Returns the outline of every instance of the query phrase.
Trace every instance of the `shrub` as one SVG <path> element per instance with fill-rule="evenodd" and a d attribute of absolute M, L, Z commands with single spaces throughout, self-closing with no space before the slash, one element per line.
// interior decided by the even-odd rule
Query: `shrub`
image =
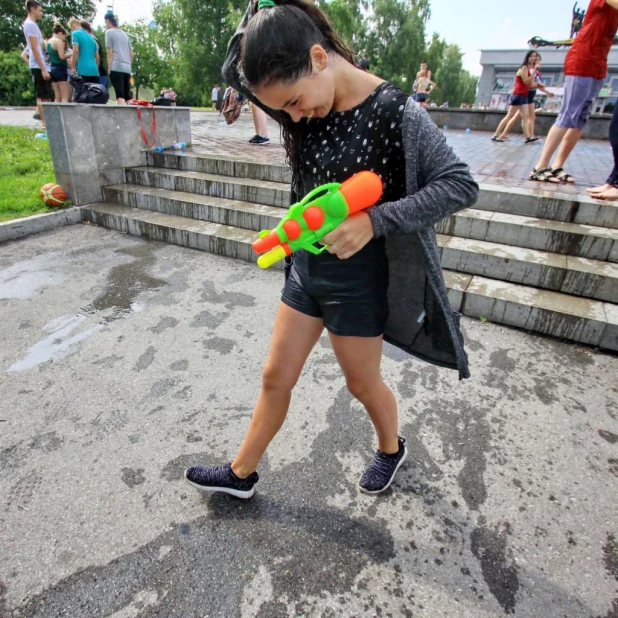
<path fill-rule="evenodd" d="M 20 57 L 21 49 L 17 49 L 9 52 L 0 51 L 0 75 L 3 77 L 0 80 L 0 105 L 5 106 L 29 106 L 35 104 L 35 97 L 34 88 L 28 66 Z"/>

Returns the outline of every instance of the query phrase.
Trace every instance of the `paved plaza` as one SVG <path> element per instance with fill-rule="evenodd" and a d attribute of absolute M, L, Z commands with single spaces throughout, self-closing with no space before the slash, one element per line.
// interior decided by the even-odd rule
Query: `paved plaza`
<path fill-rule="evenodd" d="M 401 430 L 411 451 L 391 490 L 377 497 L 360 494 L 356 483 L 376 444 L 363 408 L 349 396 L 326 335 L 320 339 L 297 386 L 288 419 L 259 467 L 261 478 L 250 502 L 219 495 L 204 498 L 182 480 L 185 466 L 230 461 L 239 446 L 254 406 L 282 282 L 281 272 L 262 271 L 251 264 L 79 224 L 0 245 L 0 616 L 4 618 L 171 618 L 392 617 L 496 618 L 507 613 L 522 618 L 614 618 L 617 608 L 618 357 L 465 317 L 462 322 L 473 378 L 459 383 L 455 372 L 430 366 L 387 346 L 382 371 L 398 400 Z"/>
<path fill-rule="evenodd" d="M 613 166 L 613 159 L 609 141 L 580 140 L 568 161 L 567 169 L 577 180 L 577 186 L 570 186 L 563 183 L 555 185 L 527 180 L 541 153 L 543 140 L 525 145 L 522 135 L 512 135 L 506 143 L 491 142 L 491 133 L 450 130 L 443 131 L 448 143 L 462 160 L 470 166 L 475 179 L 479 182 L 530 189 L 543 194 L 558 191 L 564 193 L 585 193 L 586 186 L 595 186 L 604 183 Z M 278 124 L 269 119 L 270 145 L 253 145 L 246 143 L 254 134 L 251 114 L 245 112 L 234 125 L 227 126 L 218 114 L 204 113 L 192 113 L 192 127 L 194 150 L 223 154 L 252 157 L 274 162 L 283 162 L 285 158 L 284 148 L 280 145 Z"/>
<path fill-rule="evenodd" d="M 262 270 L 251 264 L 80 223 L 0 245 L 0 618 L 499 618 L 616 618 L 618 614 L 618 356 L 478 320 L 461 319 L 473 377 L 459 383 L 456 372 L 429 365 L 385 345 L 382 372 L 398 402 L 401 435 L 407 437 L 410 454 L 390 490 L 379 496 L 360 494 L 357 482 L 375 447 L 374 431 L 362 406 L 349 395 L 326 334 L 318 340 L 295 390 L 288 418 L 260 465 L 255 497 L 246 502 L 225 495 L 203 496 L 182 480 L 187 465 L 229 462 L 239 447 L 255 404 L 283 279 L 280 271 Z M 193 114 L 195 149 L 283 161 L 280 145 L 250 147 L 252 123 L 247 113 L 232 127 L 221 125 L 217 114 Z M 535 146 L 492 144 L 487 136 L 446 131 L 447 139 L 485 182 L 518 180 L 499 173 L 497 155 L 475 165 L 475 152 L 534 153 Z M 599 170 L 609 159 L 609 144 L 580 144 L 594 150 Z"/>
<path fill-rule="evenodd" d="M 482 132 L 472 132 L 468 134 L 464 131 L 450 130 L 443 131 L 447 141 L 461 159 L 470 166 L 475 179 L 479 182 L 530 189 L 541 194 L 550 195 L 554 192 L 569 193 L 585 193 L 586 187 L 603 184 L 612 168 L 613 160 L 609 141 L 581 140 L 568 160 L 567 170 L 576 178 L 576 185 L 540 183 L 527 180 L 542 151 L 543 140 L 526 145 L 521 135 L 511 135 L 507 143 L 495 143 L 490 140 L 491 134 Z M 271 162 L 284 163 L 285 154 L 280 142 L 278 125 L 269 118 L 268 124 L 271 143 L 267 145 L 253 146 L 247 142 L 255 134 L 251 114 L 244 112 L 237 122 L 228 127 L 220 114 L 211 112 L 191 112 L 193 150 L 235 156 L 251 157 Z M 41 123 L 32 118 L 33 109 L 21 109 L 11 111 L 0 109 L 0 125 L 5 124 L 35 128 L 41 127 Z"/>

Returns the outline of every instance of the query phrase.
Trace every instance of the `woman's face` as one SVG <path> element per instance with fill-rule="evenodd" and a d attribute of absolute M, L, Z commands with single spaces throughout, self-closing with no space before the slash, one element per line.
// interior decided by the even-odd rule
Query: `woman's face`
<path fill-rule="evenodd" d="M 528 62 L 529 65 L 533 65 L 537 63 L 539 61 L 539 57 L 537 53 L 535 52 L 533 52 L 530 56 Z"/>
<path fill-rule="evenodd" d="M 335 86 L 333 76 L 333 70 L 327 54 L 320 45 L 314 45 L 310 51 L 313 69 L 311 74 L 302 77 L 292 84 L 277 82 L 255 90 L 254 94 L 260 101 L 272 109 L 286 111 L 294 122 L 299 122 L 302 118 L 325 117 L 332 110 L 335 96 Z"/>

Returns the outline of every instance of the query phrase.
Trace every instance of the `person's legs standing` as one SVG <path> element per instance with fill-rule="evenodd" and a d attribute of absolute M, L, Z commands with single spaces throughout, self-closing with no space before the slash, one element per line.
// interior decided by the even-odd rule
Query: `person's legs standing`
<path fill-rule="evenodd" d="M 613 114 L 609 129 L 609 140 L 613 151 L 614 165 L 605 185 L 588 189 L 593 197 L 600 199 L 607 199 L 614 200 L 618 199 L 618 101 L 614 108 Z"/>
<path fill-rule="evenodd" d="M 71 87 L 68 81 L 60 81 L 59 84 L 61 96 L 61 102 L 66 103 L 70 102 L 71 92 Z"/>
<path fill-rule="evenodd" d="M 45 127 L 45 121 L 42 103 L 50 102 L 52 92 L 51 79 L 45 80 L 42 75 L 42 71 L 39 69 L 30 69 L 34 84 L 37 110 L 38 110 L 43 127 Z"/>
<path fill-rule="evenodd" d="M 554 169 L 562 169 L 568 157 L 580 138 L 590 112 L 592 103 L 600 90 L 603 80 L 596 80 L 588 77 L 566 76 L 565 80 L 563 101 L 559 115 L 555 123 L 552 127 L 545 142 L 541 157 L 537 163 L 536 169 L 545 169 L 549 167 L 550 160 L 559 145 L 560 149 L 553 165 Z"/>
<path fill-rule="evenodd" d="M 346 379 L 346 385 L 350 393 L 365 406 L 376 431 L 378 439 L 378 448 L 389 455 L 395 453 L 399 450 L 398 439 L 398 416 L 396 400 L 390 388 L 383 382 L 380 369 L 382 355 L 383 337 L 360 337 L 338 336 L 328 332 L 337 359 Z"/>
<path fill-rule="evenodd" d="M 267 126 L 267 120 L 266 113 L 256 105 L 252 105 L 252 115 L 256 134 L 250 141 L 250 143 L 258 144 L 269 142 Z"/>
<path fill-rule="evenodd" d="M 270 349 L 263 371 L 261 391 L 243 442 L 232 464 L 232 471 L 240 478 L 246 478 L 255 470 L 267 447 L 279 430 L 284 421 L 288 411 L 292 392 L 308 356 L 321 335 L 323 328 L 323 319 L 307 315 L 296 310 L 284 303 L 280 303 L 274 326 Z"/>
<path fill-rule="evenodd" d="M 516 105 L 510 105 L 506 115 L 499 124 L 492 138 L 493 139 L 503 139 L 504 132 L 507 126 L 510 121 L 518 112 L 520 106 Z"/>
<path fill-rule="evenodd" d="M 118 105 L 126 105 L 126 99 L 128 96 L 130 77 L 127 73 L 116 71 L 111 71 L 109 74 L 109 79 L 111 82 L 116 95 L 116 101 Z"/>

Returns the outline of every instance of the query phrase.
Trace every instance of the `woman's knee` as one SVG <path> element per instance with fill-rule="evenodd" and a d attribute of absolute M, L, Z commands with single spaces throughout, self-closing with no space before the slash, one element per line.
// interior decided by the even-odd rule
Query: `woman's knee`
<path fill-rule="evenodd" d="M 382 383 L 381 378 L 373 379 L 369 379 L 365 376 L 360 375 L 358 376 L 348 376 L 346 379 L 346 386 L 349 392 L 357 399 L 362 402 L 369 397 L 371 393 L 375 391 Z"/>
<path fill-rule="evenodd" d="M 263 369 L 262 376 L 262 388 L 265 390 L 272 391 L 291 392 L 298 381 L 299 375 L 298 373 L 292 372 L 285 368 L 267 362 Z"/>

